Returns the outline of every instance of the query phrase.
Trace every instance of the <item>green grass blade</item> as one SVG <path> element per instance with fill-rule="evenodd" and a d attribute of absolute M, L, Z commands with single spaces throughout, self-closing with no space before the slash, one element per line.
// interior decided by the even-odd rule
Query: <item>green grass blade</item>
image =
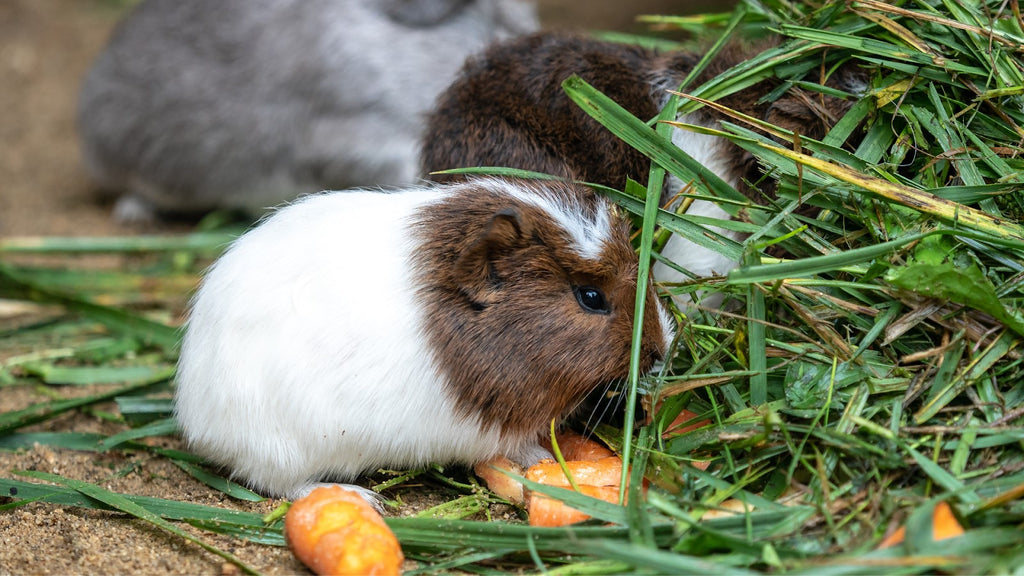
<path fill-rule="evenodd" d="M 72 254 L 93 253 L 174 252 L 199 252 L 213 255 L 221 251 L 237 238 L 242 230 L 235 230 L 224 232 L 198 232 L 185 235 L 149 236 L 83 237 L 16 237 L 0 238 L 0 254 L 39 253 L 68 253 Z"/>
<path fill-rule="evenodd" d="M 712 196 L 742 203 L 748 202 L 743 196 L 713 172 L 673 145 L 669 139 L 653 130 L 643 121 L 638 119 L 609 98 L 577 76 L 571 76 L 562 85 L 567 95 L 584 111 L 620 138 L 685 182 L 690 183 Z M 735 215 L 739 211 L 734 205 L 722 204 L 723 209 Z"/>
<path fill-rule="evenodd" d="M 165 382 L 169 379 L 169 375 L 163 374 L 149 380 L 127 386 L 117 388 L 113 390 L 83 397 L 64 400 L 57 400 L 35 404 L 20 410 L 0 413 L 0 435 L 8 433 L 17 429 L 49 419 L 61 413 L 78 408 L 91 405 L 110 400 L 118 396 L 139 392 L 151 386 Z"/>
<path fill-rule="evenodd" d="M 0 449 L 9 450 L 25 450 L 30 449 L 36 444 L 44 445 L 53 448 L 98 452 L 100 448 L 99 443 L 108 436 L 96 433 L 70 432 L 33 432 L 31 433 L 12 433 L 0 435 Z"/>
<path fill-rule="evenodd" d="M 24 475 L 53 482 L 72 489 L 86 496 L 102 503 L 115 510 L 123 512 L 152 524 L 162 529 L 196 544 L 208 551 L 234 564 L 247 573 L 252 574 L 259 574 L 256 570 L 250 567 L 239 558 L 181 530 L 158 515 L 117 493 L 111 492 L 96 485 L 51 474 L 39 472 L 22 472 Z"/>
<path fill-rule="evenodd" d="M 193 463 L 182 460 L 174 459 L 172 462 L 198 480 L 211 487 L 229 496 L 240 500 L 254 502 L 260 502 L 267 499 L 243 486 L 217 475 L 211 473 Z"/>
<path fill-rule="evenodd" d="M 106 325 L 114 330 L 160 346 L 168 350 L 176 350 L 179 343 L 178 329 L 120 310 L 92 303 L 73 296 L 61 294 L 23 280 L 8 266 L 0 264 L 0 297 L 9 297 L 24 298 L 34 302 L 61 305 L 72 311 L 80 313 Z"/>
<path fill-rule="evenodd" d="M 174 373 L 175 367 L 165 365 L 113 366 L 60 366 L 49 363 L 33 362 L 22 364 L 22 368 L 30 374 L 38 377 L 47 384 L 62 385 L 128 384 L 169 379 Z"/>
<path fill-rule="evenodd" d="M 944 200 L 921 190 L 917 190 L 882 179 L 864 175 L 846 166 L 821 160 L 817 158 L 758 141 L 757 144 L 779 155 L 799 163 L 804 166 L 858 187 L 858 189 L 878 197 L 913 209 L 941 220 L 955 226 L 961 226 L 1012 242 L 1024 243 L 1024 229 L 1018 224 L 998 219 L 972 208 Z"/>
<path fill-rule="evenodd" d="M 630 565 L 642 573 L 650 571 L 656 574 L 699 574 L 712 576 L 719 575 L 752 575 L 758 573 L 731 566 L 691 557 L 686 555 L 652 549 L 634 544 L 598 540 L 579 543 L 579 550 L 605 559 L 623 562 Z"/>
<path fill-rule="evenodd" d="M 126 442 L 154 436 L 166 436 L 176 434 L 178 430 L 176 421 L 172 418 L 168 418 L 151 422 L 145 425 L 127 430 L 110 436 L 100 443 L 101 451 L 107 451 L 115 448 Z"/>

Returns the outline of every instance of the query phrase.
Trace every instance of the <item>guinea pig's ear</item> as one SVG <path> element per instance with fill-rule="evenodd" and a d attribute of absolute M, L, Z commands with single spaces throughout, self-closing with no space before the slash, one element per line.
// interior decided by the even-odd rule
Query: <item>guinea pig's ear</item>
<path fill-rule="evenodd" d="M 529 223 L 517 208 L 504 208 L 494 213 L 490 220 L 477 237 L 460 255 L 455 264 L 455 276 L 462 292 L 473 302 L 474 306 L 481 309 L 496 302 L 503 280 L 495 269 L 494 262 L 501 257 L 527 245 L 532 235 Z"/>

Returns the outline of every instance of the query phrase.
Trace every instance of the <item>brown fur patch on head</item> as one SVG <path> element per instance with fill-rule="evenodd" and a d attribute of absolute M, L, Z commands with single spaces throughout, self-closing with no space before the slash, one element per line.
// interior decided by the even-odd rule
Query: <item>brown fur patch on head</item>
<path fill-rule="evenodd" d="M 471 180 L 463 189 L 424 209 L 413 227 L 420 246 L 415 263 L 421 286 L 418 296 L 428 321 L 422 328 L 458 409 L 466 416 L 479 416 L 482 423 L 499 425 L 504 434 L 520 437 L 540 432 L 552 418 L 559 419 L 574 408 L 590 390 L 626 377 L 628 372 L 638 259 L 629 242 L 627 221 L 613 213 L 597 258 L 584 257 L 564 227 L 539 203 L 503 192 L 502 187 Z M 566 202 L 586 220 L 599 221 L 599 212 L 611 209 L 588 190 L 565 184 L 517 184 L 522 188 Z M 659 306 L 652 287 L 648 286 L 641 368 L 646 370 L 665 353 Z M 607 310 L 586 310 L 573 289 L 590 286 L 603 294 Z"/>

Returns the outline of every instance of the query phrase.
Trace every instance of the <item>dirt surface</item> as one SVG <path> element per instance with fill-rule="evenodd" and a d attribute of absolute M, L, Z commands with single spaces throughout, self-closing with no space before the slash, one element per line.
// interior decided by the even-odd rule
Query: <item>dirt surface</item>
<path fill-rule="evenodd" d="M 140 230 L 119 225 L 110 219 L 110 202 L 99 201 L 82 168 L 75 132 L 74 113 L 78 84 L 127 3 L 113 0 L 2 0 L 0 10 L 0 139 L 4 144 L 0 159 L 0 237 L 45 235 L 52 236 L 116 235 L 137 234 Z M 0 574 L 203 574 L 235 574 L 237 569 L 192 543 L 124 515 L 43 504 L 30 504 L 0 513 Z M 12 470 L 37 470 L 95 483 L 118 492 L 159 497 L 264 513 L 277 506 L 274 501 L 252 504 L 237 502 L 200 484 L 168 461 L 145 453 L 110 453 L 99 455 L 39 447 L 22 453 L 0 452 L 0 476 L 12 478 Z M 682 13 L 694 10 L 694 2 L 661 0 L 622 2 L 618 0 L 547 0 L 540 3 L 544 25 L 636 31 L 632 18 L 637 13 Z M 286 549 L 250 544 L 202 533 L 203 539 L 242 558 L 249 565 L 270 574 L 307 572 Z M 114 433 L 120 429 L 96 412 L 75 412 L 26 430 L 47 430 Z M 11 411 L 48 398 L 32 386 L 0 387 L 0 411 Z M 187 229 L 186 224 L 156 224 L 144 232 L 177 232 Z M 0 360 L 26 352 L 0 342 Z M 11 305 L 0 302 L 0 323 L 11 313 Z M 87 394 L 98 390 L 87 388 L 73 391 L 60 390 L 60 395 Z M 160 439 L 165 447 L 180 448 L 176 439 Z M 99 410 L 117 410 L 112 404 L 99 406 Z M 415 494 L 404 494 L 402 499 L 415 500 Z"/>

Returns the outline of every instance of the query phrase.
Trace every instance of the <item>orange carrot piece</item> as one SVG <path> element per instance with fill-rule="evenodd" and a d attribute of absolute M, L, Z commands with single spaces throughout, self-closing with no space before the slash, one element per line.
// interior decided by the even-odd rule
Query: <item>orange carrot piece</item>
<path fill-rule="evenodd" d="M 728 499 L 719 504 L 717 509 L 712 509 L 707 511 L 701 516 L 702 520 L 708 520 L 718 518 L 730 517 L 747 513 L 754 508 L 737 499 Z"/>
<path fill-rule="evenodd" d="M 696 420 L 700 417 L 695 413 L 684 408 L 666 429 L 663 435 L 663 438 L 673 435 L 681 434 L 707 425 L 712 422 L 707 419 Z"/>
<path fill-rule="evenodd" d="M 665 439 L 699 428 L 704 427 L 712 422 L 707 419 L 702 419 L 698 420 L 699 416 L 695 413 L 689 410 L 683 409 L 666 429 L 662 435 Z M 711 462 L 707 460 L 696 460 L 691 462 L 691 465 L 700 470 L 706 470 Z"/>
<path fill-rule="evenodd" d="M 529 502 L 528 510 L 529 516 L 529 525 L 534 526 L 554 527 L 567 525 L 587 520 L 590 516 L 566 505 L 561 501 L 550 498 L 539 493 L 532 493 Z M 579 485 L 580 493 L 612 503 L 618 503 L 618 487 L 610 486 Z"/>
<path fill-rule="evenodd" d="M 709 460 L 696 460 L 689 462 L 693 467 L 703 471 L 707 469 L 712 461 Z"/>
<path fill-rule="evenodd" d="M 933 540 L 939 541 L 959 536 L 965 533 L 964 529 L 959 523 L 955 517 L 951 508 L 946 502 L 939 502 L 936 506 L 933 513 Z"/>
<path fill-rule="evenodd" d="M 898 529 L 888 536 L 879 544 L 878 548 L 881 549 L 892 547 L 903 542 L 905 537 L 905 527 L 901 525 Z"/>
<path fill-rule="evenodd" d="M 476 464 L 474 468 L 475 474 L 482 479 L 489 489 L 505 499 L 517 504 L 522 504 L 525 500 L 524 487 L 520 482 L 508 476 L 502 471 L 507 471 L 520 476 L 524 475 L 523 467 L 503 456 L 499 456 L 487 461 Z"/>
<path fill-rule="evenodd" d="M 285 535 L 289 546 L 297 558 L 317 574 L 360 575 L 400 575 L 404 558 L 399 543 L 380 515 L 359 495 L 340 486 L 318 487 L 305 497 L 294 502 L 285 517 Z"/>
<path fill-rule="evenodd" d="M 581 493 L 613 503 L 618 503 L 619 489 L 623 462 L 616 455 L 595 461 L 567 461 L 566 466 L 577 485 Z M 556 500 L 536 492 L 529 492 L 527 496 L 529 517 L 529 524 L 536 526 L 562 526 L 586 520 L 589 516 Z M 525 478 L 547 485 L 569 488 L 570 484 L 563 470 L 557 462 L 545 461 L 528 469 Z"/>
<path fill-rule="evenodd" d="M 567 461 L 566 465 L 569 471 L 577 485 L 604 486 L 617 486 L 621 483 L 622 461 L 618 456 L 613 456 L 594 461 Z M 570 484 L 561 467 L 557 462 L 549 461 L 544 461 L 527 469 L 525 477 L 529 480 L 553 486 L 568 487 Z"/>
<path fill-rule="evenodd" d="M 934 508 L 932 522 L 932 537 L 934 541 L 939 541 L 955 537 L 964 534 L 964 530 L 955 517 L 949 505 L 945 502 L 939 502 Z M 905 538 L 905 526 L 900 526 L 897 530 L 884 539 L 878 546 L 879 549 L 887 548 L 902 543 Z"/>
<path fill-rule="evenodd" d="M 558 443 L 560 451 L 565 461 L 578 460 L 587 460 L 594 461 L 613 456 L 614 452 L 604 445 L 592 438 L 585 437 L 571 430 L 566 430 L 556 434 L 556 439 Z"/>

